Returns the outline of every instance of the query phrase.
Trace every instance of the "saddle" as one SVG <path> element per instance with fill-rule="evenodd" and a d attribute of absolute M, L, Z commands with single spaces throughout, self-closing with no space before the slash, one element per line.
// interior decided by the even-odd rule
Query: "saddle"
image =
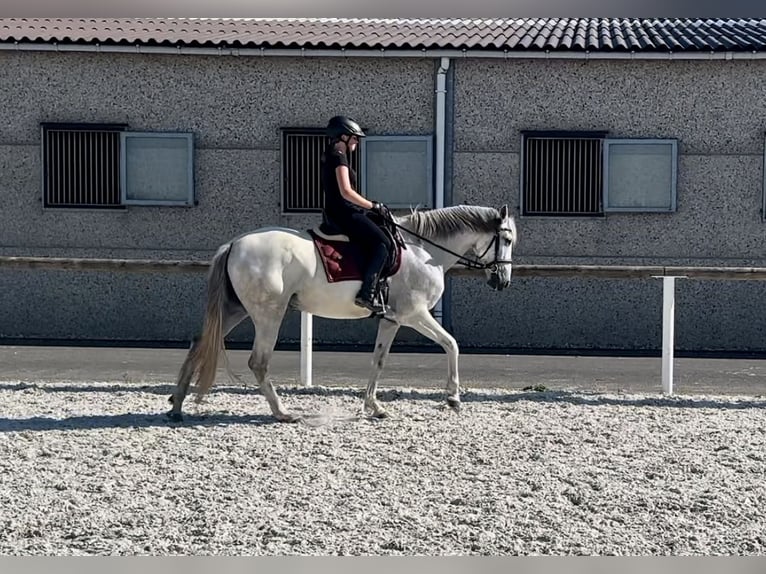
<path fill-rule="evenodd" d="M 317 227 L 307 230 L 312 239 L 323 264 L 328 283 L 357 280 L 362 282 L 367 264 L 366 256 L 362 252 L 324 213 L 323 220 Z M 404 240 L 392 221 L 385 221 L 381 218 L 377 218 L 376 222 L 388 236 L 395 248 L 391 253 L 381 272 L 377 287 L 377 295 L 385 305 L 388 300 L 388 279 L 400 269 Z"/>

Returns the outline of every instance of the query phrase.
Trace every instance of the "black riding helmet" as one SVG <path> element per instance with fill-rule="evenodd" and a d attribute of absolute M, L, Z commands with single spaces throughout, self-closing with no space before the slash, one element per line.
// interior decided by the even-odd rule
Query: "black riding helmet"
<path fill-rule="evenodd" d="M 327 135 L 333 139 L 339 139 L 343 135 L 356 136 L 360 138 L 365 137 L 365 134 L 357 122 L 350 118 L 345 116 L 335 116 L 329 120 L 326 130 Z"/>

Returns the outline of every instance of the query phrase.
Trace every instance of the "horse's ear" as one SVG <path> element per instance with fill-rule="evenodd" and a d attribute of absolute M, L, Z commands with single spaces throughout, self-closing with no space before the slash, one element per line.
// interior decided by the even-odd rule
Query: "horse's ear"
<path fill-rule="evenodd" d="M 506 219 L 509 215 L 509 209 L 507 203 L 500 208 L 500 215 L 502 219 Z"/>

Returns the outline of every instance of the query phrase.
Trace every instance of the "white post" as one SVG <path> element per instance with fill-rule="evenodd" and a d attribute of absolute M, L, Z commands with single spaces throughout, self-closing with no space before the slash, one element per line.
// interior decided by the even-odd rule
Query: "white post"
<path fill-rule="evenodd" d="M 313 336 L 313 317 L 311 313 L 301 311 L 301 345 L 300 370 L 301 382 L 308 387 L 312 386 L 312 358 Z"/>
<path fill-rule="evenodd" d="M 674 350 L 674 322 L 675 300 L 674 288 L 676 277 L 666 275 L 663 279 L 663 310 L 662 351 L 662 386 L 664 394 L 673 395 L 673 372 Z"/>

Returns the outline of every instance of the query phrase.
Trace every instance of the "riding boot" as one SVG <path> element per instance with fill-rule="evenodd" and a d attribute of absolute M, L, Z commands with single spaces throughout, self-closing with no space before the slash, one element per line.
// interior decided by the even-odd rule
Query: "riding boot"
<path fill-rule="evenodd" d="M 382 313 L 384 309 L 375 299 L 378 282 L 382 269 L 385 264 L 388 257 L 387 249 L 381 247 L 375 254 L 369 263 L 362 285 L 355 299 L 355 304 L 369 310 L 373 313 Z"/>

